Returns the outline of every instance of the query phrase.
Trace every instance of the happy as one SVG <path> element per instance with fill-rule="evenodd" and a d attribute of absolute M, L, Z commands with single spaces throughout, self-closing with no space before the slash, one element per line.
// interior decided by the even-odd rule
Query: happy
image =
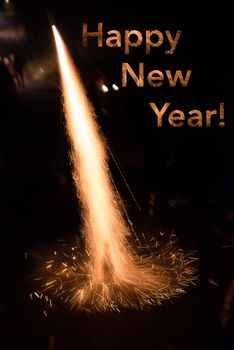
<path fill-rule="evenodd" d="M 124 54 L 130 54 L 130 48 L 135 48 L 144 45 L 146 54 L 150 54 L 152 48 L 156 48 L 161 46 L 165 43 L 165 55 L 172 55 L 176 48 L 181 35 L 182 30 L 178 30 L 173 35 L 170 30 L 165 30 L 164 32 L 157 30 L 146 30 L 142 33 L 141 31 L 137 30 L 124 30 L 122 35 L 120 31 L 112 29 L 103 34 L 103 23 L 98 23 L 97 31 L 92 31 L 88 30 L 88 24 L 83 22 L 83 46 L 86 47 L 88 46 L 88 39 L 93 38 L 97 39 L 97 46 L 102 48 L 105 44 L 108 47 L 124 47 Z"/>

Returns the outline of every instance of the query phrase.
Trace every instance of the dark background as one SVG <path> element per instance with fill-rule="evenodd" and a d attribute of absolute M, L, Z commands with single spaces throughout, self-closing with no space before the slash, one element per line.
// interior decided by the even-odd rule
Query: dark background
<path fill-rule="evenodd" d="M 223 2 L 208 5 L 201 2 L 183 4 L 148 2 L 137 4 L 82 4 L 76 1 L 13 1 L 8 5 L 1 1 L 0 31 L 7 27 L 24 27 L 26 37 L 12 40 L 0 37 L 0 56 L 16 53 L 25 58 L 25 88 L 17 87 L 15 94 L 8 93 L 2 84 L 0 92 L 1 160 L 1 222 L 1 286 L 0 295 L 1 313 L 2 349 L 14 349 L 20 346 L 25 349 L 133 349 L 233 349 L 233 293 L 227 311 L 230 321 L 225 329 L 221 327 L 222 311 L 226 293 L 233 280 L 233 222 L 234 218 L 233 197 L 233 129 L 231 92 L 233 75 L 232 22 L 230 5 Z M 98 120 L 109 143 L 141 208 L 139 212 L 111 158 L 110 168 L 136 230 L 157 236 L 160 230 L 177 233 L 179 248 L 198 251 L 198 282 L 179 298 L 154 308 L 147 308 L 142 311 L 124 310 L 120 313 L 93 314 L 88 312 L 71 312 L 60 306 L 43 314 L 43 308 L 37 300 L 30 301 L 29 294 L 33 289 L 33 277 L 39 268 L 41 256 L 56 244 L 58 238 L 73 240 L 79 233 L 79 208 L 72 182 L 68 146 L 62 112 L 51 23 L 55 23 L 72 53 L 96 112 Z M 134 29 L 145 31 L 150 29 L 183 31 L 173 56 L 165 56 L 162 49 L 154 48 L 148 57 L 143 48 L 131 48 L 130 55 L 124 55 L 123 48 L 97 48 L 95 40 L 90 40 L 87 48 L 82 48 L 82 25 L 86 21 L 91 30 L 95 30 L 98 22 L 103 22 L 104 31 Z M 217 123 L 212 128 L 175 128 L 168 126 L 157 128 L 154 115 L 149 106 L 149 101 L 161 106 L 166 102 L 171 102 L 171 108 L 186 111 L 193 109 L 217 109 L 220 102 L 225 102 L 225 127 L 220 128 Z M 139 62 L 145 62 L 145 71 L 170 69 L 193 70 L 188 87 L 169 88 L 165 85 L 159 88 L 138 88 L 131 83 L 126 89 L 121 89 L 121 62 L 129 62 L 136 68 Z M 37 66 L 54 72 L 47 79 L 37 79 Z M 101 77 L 110 90 L 106 95 L 98 90 L 97 83 Z M 110 88 L 115 82 L 120 88 L 116 93 Z"/>

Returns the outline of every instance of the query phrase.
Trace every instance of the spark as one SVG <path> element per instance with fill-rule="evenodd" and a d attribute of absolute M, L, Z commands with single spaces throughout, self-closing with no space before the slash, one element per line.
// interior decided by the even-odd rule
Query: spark
<path fill-rule="evenodd" d="M 56 280 L 52 280 L 54 281 L 50 281 L 46 283 L 46 286 L 49 286 L 56 282 Z"/>
<path fill-rule="evenodd" d="M 170 236 L 169 243 L 162 246 L 153 238 L 147 243 L 144 234 L 140 242 L 138 236 L 134 242 L 131 233 L 131 229 L 123 219 L 123 203 L 113 183 L 108 167 L 106 145 L 94 115 L 92 107 L 86 96 L 81 80 L 64 43 L 57 29 L 52 26 L 56 45 L 59 65 L 67 131 L 72 150 L 73 177 L 78 196 L 82 204 L 82 229 L 85 245 L 83 252 L 74 246 L 70 247 L 65 240 L 59 240 L 60 247 L 54 251 L 54 259 L 47 261 L 44 271 L 45 278 L 42 284 L 42 292 L 55 296 L 75 309 L 91 309 L 100 311 L 115 310 L 119 312 L 121 307 L 141 308 L 145 305 L 160 304 L 162 300 L 180 294 L 195 278 L 195 270 L 191 265 L 194 259 L 190 255 L 174 249 L 174 235 Z M 105 93 L 107 87 L 103 85 L 102 88 Z M 160 232 L 161 237 L 165 234 Z"/>

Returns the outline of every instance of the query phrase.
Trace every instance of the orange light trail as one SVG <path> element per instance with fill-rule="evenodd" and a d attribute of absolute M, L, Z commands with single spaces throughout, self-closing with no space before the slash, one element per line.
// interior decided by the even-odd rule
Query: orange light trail
<path fill-rule="evenodd" d="M 155 304 L 161 300 L 181 293 L 184 287 L 194 280 L 194 269 L 190 264 L 194 258 L 179 251 L 172 252 L 172 246 L 168 245 L 161 255 L 152 252 L 148 244 L 137 247 L 137 254 L 129 243 L 131 231 L 123 218 L 119 196 L 112 184 L 108 166 L 106 147 L 94 115 L 93 109 L 86 95 L 82 82 L 65 45 L 56 27 L 52 25 L 56 45 L 60 74 L 66 124 L 72 150 L 73 176 L 77 192 L 81 205 L 83 224 L 82 231 L 85 242 L 85 249 L 82 254 L 77 247 L 68 247 L 66 253 L 56 250 L 56 262 L 49 260 L 45 269 L 47 275 L 43 292 L 50 292 L 68 301 L 72 308 L 82 309 L 86 307 L 103 311 L 120 307 L 141 307 L 146 304 Z M 157 244 L 155 242 L 151 242 L 150 247 Z"/>
<path fill-rule="evenodd" d="M 53 30 L 58 54 L 67 127 L 72 146 L 73 153 L 74 178 L 76 187 L 83 205 L 84 217 L 84 235 L 87 247 L 93 260 L 93 274 L 96 280 L 102 282 L 105 278 L 105 264 L 110 265 L 116 278 L 124 279 L 128 276 L 127 272 L 132 264 L 128 257 L 128 253 L 125 248 L 126 242 L 126 237 L 129 233 L 129 229 L 125 226 L 117 200 L 113 190 L 107 168 L 107 160 L 105 147 L 95 121 L 92 108 L 86 96 L 83 86 L 72 62 L 65 46 L 55 26 L 53 26 Z"/>

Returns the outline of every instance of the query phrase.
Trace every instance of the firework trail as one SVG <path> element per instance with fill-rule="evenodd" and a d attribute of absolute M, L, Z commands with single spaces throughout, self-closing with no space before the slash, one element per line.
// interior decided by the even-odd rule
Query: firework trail
<path fill-rule="evenodd" d="M 93 109 L 87 98 L 82 82 L 65 45 L 57 29 L 53 26 L 53 30 L 58 58 L 67 131 L 70 140 L 72 152 L 73 176 L 78 196 L 80 200 L 83 221 L 82 232 L 85 242 L 85 249 L 82 253 L 78 247 L 65 244 L 61 251 L 57 251 L 53 258 L 47 261 L 45 268 L 46 273 L 43 279 L 43 292 L 57 296 L 68 302 L 72 308 L 82 309 L 86 307 L 103 311 L 120 307 L 140 307 L 146 304 L 153 304 L 158 303 L 163 299 L 171 297 L 183 292 L 183 288 L 195 279 L 194 270 L 190 263 L 195 260 L 192 255 L 186 255 L 180 250 L 173 250 L 172 242 L 159 249 L 156 240 L 151 240 L 150 244 L 136 240 L 134 250 L 130 240 L 130 230 L 123 217 L 121 203 L 119 195 L 113 186 L 108 168 L 106 147 L 94 115 Z"/>

